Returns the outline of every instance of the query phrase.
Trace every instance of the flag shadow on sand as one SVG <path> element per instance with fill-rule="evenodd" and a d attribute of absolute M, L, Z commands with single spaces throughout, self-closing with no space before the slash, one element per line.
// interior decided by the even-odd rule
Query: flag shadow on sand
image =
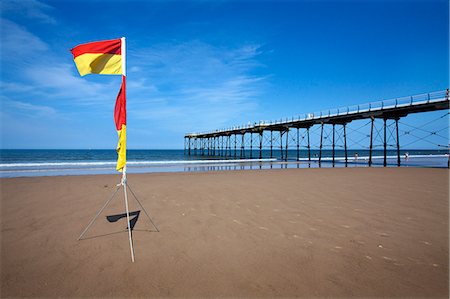
<path fill-rule="evenodd" d="M 131 230 L 133 230 L 138 220 L 140 214 L 140 210 L 132 212 L 129 213 L 130 219 L 130 226 Z M 121 213 L 123 214 L 119 214 L 106 216 L 107 221 L 111 223 L 114 222 L 116 222 L 121 219 L 127 217 L 127 214 L 125 213 Z M 128 226 L 126 228 L 128 231 Z"/>

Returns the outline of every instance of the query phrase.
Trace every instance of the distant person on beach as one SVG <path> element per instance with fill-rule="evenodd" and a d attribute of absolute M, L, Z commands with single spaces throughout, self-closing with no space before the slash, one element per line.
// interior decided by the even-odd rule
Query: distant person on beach
<path fill-rule="evenodd" d="M 409 153 L 407 151 L 404 156 L 406 162 L 407 160 L 408 162 L 409 157 Z"/>
<path fill-rule="evenodd" d="M 354 161 L 357 162 L 358 160 L 358 153 L 355 153 L 354 156 Z"/>

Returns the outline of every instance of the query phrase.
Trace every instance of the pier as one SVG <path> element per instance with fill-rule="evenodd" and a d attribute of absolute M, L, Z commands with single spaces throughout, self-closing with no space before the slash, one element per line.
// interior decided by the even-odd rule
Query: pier
<path fill-rule="evenodd" d="M 269 122 L 262 121 L 244 126 L 237 126 L 226 129 L 220 129 L 213 131 L 197 133 L 189 133 L 185 135 L 184 148 L 186 155 L 195 155 L 241 159 L 263 159 L 263 149 L 270 150 L 270 158 L 274 157 L 274 149 L 279 149 L 279 159 L 287 162 L 289 149 L 296 149 L 296 160 L 300 160 L 300 149 L 306 149 L 308 154 L 307 161 L 312 162 L 311 151 L 312 145 L 310 139 L 310 132 L 314 128 L 320 131 L 318 162 L 319 166 L 323 159 L 322 155 L 325 142 L 331 140 L 332 155 L 331 160 L 334 166 L 336 159 L 335 151 L 337 147 L 343 148 L 345 157 L 345 165 L 348 163 L 347 141 L 348 137 L 347 126 L 352 121 L 365 119 L 369 120 L 370 132 L 368 148 L 369 152 L 368 166 L 373 166 L 373 151 L 375 146 L 374 142 L 376 138 L 381 139 L 384 156 L 383 166 L 387 166 L 387 155 L 388 147 L 396 149 L 397 165 L 401 165 L 400 151 L 399 120 L 410 114 L 444 110 L 449 110 L 449 89 L 441 91 L 433 92 L 405 97 L 328 110 Z M 376 127 L 376 120 L 381 123 L 382 127 L 379 131 Z M 437 132 L 430 132 L 431 136 Z M 448 144 L 443 145 L 448 149 Z M 253 156 L 256 150 L 257 155 Z"/>

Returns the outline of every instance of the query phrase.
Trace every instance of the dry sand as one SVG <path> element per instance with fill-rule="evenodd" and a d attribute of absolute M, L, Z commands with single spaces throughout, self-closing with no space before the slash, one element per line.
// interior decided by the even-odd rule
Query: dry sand
<path fill-rule="evenodd" d="M 86 176 L 1 179 L 1 297 L 296 297 L 448 297 L 449 261 L 449 171 L 445 169 L 352 168 L 348 169 L 300 169 L 198 173 L 177 173 L 129 175 L 130 185 L 161 231 L 147 232 L 153 228 L 142 212 L 133 231 L 136 262 L 131 264 L 125 218 L 113 223 L 107 222 L 105 216 L 125 212 L 123 194 L 114 199 L 83 240 L 77 241 L 78 236 L 103 204 L 113 193 L 120 176 Z M 140 209 L 130 195 L 131 212 Z"/>

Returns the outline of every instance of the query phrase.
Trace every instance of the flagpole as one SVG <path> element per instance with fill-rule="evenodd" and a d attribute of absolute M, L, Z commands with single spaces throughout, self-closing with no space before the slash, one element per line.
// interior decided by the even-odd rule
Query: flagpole
<path fill-rule="evenodd" d="M 131 256 L 132 262 L 134 262 L 134 252 L 132 238 L 129 211 L 127 193 L 127 187 L 126 168 L 126 164 L 123 169 L 122 179 L 121 183 L 124 189 L 124 195 L 126 211 L 128 227 L 128 233 L 130 246 Z M 126 44 L 125 37 L 121 37 L 121 46 L 122 70 L 123 82 L 125 83 L 123 87 L 125 89 L 126 87 Z M 123 91 L 126 96 L 126 91 L 127 90 L 123 90 Z"/>

